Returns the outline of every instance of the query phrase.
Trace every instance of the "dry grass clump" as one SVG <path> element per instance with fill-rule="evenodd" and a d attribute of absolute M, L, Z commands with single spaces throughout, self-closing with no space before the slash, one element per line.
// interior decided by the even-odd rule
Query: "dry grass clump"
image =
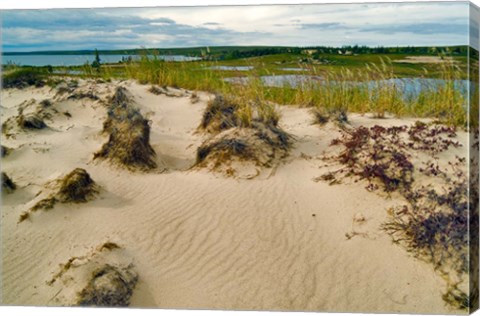
<path fill-rule="evenodd" d="M 42 107 L 47 108 L 53 105 L 52 101 L 48 99 L 45 99 L 43 100 L 39 103 Z"/>
<path fill-rule="evenodd" d="M 132 97 L 128 96 L 128 92 L 126 88 L 122 87 L 118 87 L 115 92 L 113 96 L 110 99 L 110 103 L 114 106 L 120 105 L 131 102 L 131 98 Z"/>
<path fill-rule="evenodd" d="M 156 154 L 149 142 L 150 138 L 150 125 L 148 120 L 143 117 L 139 111 L 130 104 L 130 99 L 125 88 L 119 86 L 111 100 L 111 105 L 108 110 L 108 115 L 104 125 L 103 131 L 109 135 L 109 139 L 102 147 L 99 152 L 95 153 L 94 158 L 104 158 L 133 170 L 146 170 L 155 168 L 157 166 L 154 159 Z"/>
<path fill-rule="evenodd" d="M 37 109 L 33 113 L 24 114 L 24 111 L 27 107 L 34 106 L 37 102 L 33 99 L 23 103 L 19 105 L 18 110 L 18 115 L 10 117 L 2 124 L 2 132 L 5 136 L 9 137 L 16 132 L 20 130 L 38 130 L 45 129 L 48 127 L 44 120 L 48 115 L 46 115 L 45 108 Z"/>
<path fill-rule="evenodd" d="M 211 132 L 218 132 L 234 127 L 239 126 L 240 122 L 236 113 L 240 106 L 228 99 L 221 95 L 216 95 L 213 100 L 209 101 L 206 109 L 203 115 L 202 120 L 199 127 L 204 130 Z"/>
<path fill-rule="evenodd" d="M 2 158 L 8 156 L 9 152 L 10 154 L 11 149 L 5 146 L 1 145 L 1 149 L 0 150 L 1 156 Z"/>
<path fill-rule="evenodd" d="M 47 125 L 39 115 L 35 113 L 30 114 L 26 115 L 20 114 L 17 118 L 17 122 L 20 127 L 26 129 L 43 129 L 47 128 Z"/>
<path fill-rule="evenodd" d="M 131 260 L 117 243 L 109 241 L 99 245 L 84 255 L 70 257 L 66 262 L 59 265 L 59 270 L 53 274 L 52 278 L 46 282 L 48 286 L 56 287 L 58 292 L 62 292 L 56 300 L 60 303 L 68 305 L 87 306 L 120 307 L 128 306 L 135 287 L 138 281 L 138 274 L 134 269 Z M 66 285 L 69 287 L 67 291 L 63 291 Z"/>
<path fill-rule="evenodd" d="M 328 109 L 320 107 L 312 107 L 311 112 L 314 117 L 314 124 L 324 125 L 330 121 L 332 121 L 336 123 L 343 124 L 348 122 L 348 117 L 346 111 L 345 111 L 341 109 Z"/>
<path fill-rule="evenodd" d="M 16 186 L 15 184 L 8 175 L 4 172 L 1 173 L 2 183 L 2 192 L 9 193 L 13 192 L 16 188 Z"/>
<path fill-rule="evenodd" d="M 220 95 L 216 95 L 214 99 L 209 102 L 202 118 L 199 129 L 213 134 L 197 149 L 197 165 L 203 167 L 207 166 L 216 171 L 221 166 L 229 167 L 229 174 L 233 173 L 230 167 L 233 160 L 251 162 L 258 166 L 265 167 L 272 167 L 287 155 L 292 143 L 292 138 L 278 126 L 279 116 L 273 105 L 259 101 L 243 103 L 237 98 Z"/>
<path fill-rule="evenodd" d="M 64 177 L 57 180 L 55 184 L 55 192 L 51 194 L 47 197 L 39 201 L 27 211 L 21 214 L 19 219 L 19 223 L 22 222 L 30 217 L 30 213 L 40 210 L 46 210 L 53 209 L 57 203 L 84 203 L 94 198 L 98 191 L 98 187 L 87 172 L 83 169 L 77 168 Z"/>
<path fill-rule="evenodd" d="M 89 92 L 80 92 L 71 94 L 67 99 L 70 100 L 77 100 L 86 99 L 86 98 L 94 101 L 99 100 L 99 97 L 91 91 L 87 91 Z"/>
<path fill-rule="evenodd" d="M 31 86 L 39 87 L 43 87 L 46 83 L 45 76 L 46 78 L 46 73 L 44 69 L 32 67 L 22 67 L 10 73 L 4 75 L 2 79 L 3 88 L 13 88 L 22 89 Z"/>
<path fill-rule="evenodd" d="M 65 203 L 73 202 L 76 203 L 85 202 L 92 197 L 98 192 L 97 186 L 85 169 L 77 168 L 60 180 L 59 188 L 56 196 L 60 202 Z"/>
<path fill-rule="evenodd" d="M 84 306 L 124 307 L 128 306 L 135 287 L 138 280 L 138 274 L 132 270 L 131 266 L 127 267 L 117 267 L 107 264 L 105 264 L 93 272 L 91 278 L 85 288 L 82 289 L 78 295 L 77 305 Z"/>
<path fill-rule="evenodd" d="M 252 127 L 244 128 L 237 127 L 226 130 L 212 137 L 203 143 L 197 150 L 197 165 L 202 166 L 209 166 L 215 169 L 223 165 L 229 165 L 234 158 L 241 161 L 247 161 L 252 162 L 259 166 L 266 167 L 271 167 L 287 155 L 291 144 L 291 136 L 276 126 L 271 125 L 267 125 L 261 122 L 254 122 Z"/>

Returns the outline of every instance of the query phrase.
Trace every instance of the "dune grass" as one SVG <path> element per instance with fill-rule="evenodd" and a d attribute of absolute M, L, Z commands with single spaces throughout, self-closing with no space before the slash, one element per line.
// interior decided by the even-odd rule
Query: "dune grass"
<path fill-rule="evenodd" d="M 361 67 L 347 68 L 341 67 L 333 71 L 323 70 L 311 65 L 300 65 L 303 75 L 316 77 L 294 85 L 287 83 L 281 86 L 268 86 L 261 79 L 262 75 L 276 75 L 264 69 L 256 68 L 246 72 L 234 71 L 227 72 L 213 69 L 212 63 L 192 62 L 167 62 L 152 53 L 145 53 L 139 61 L 125 64 L 125 76 L 139 80 L 142 83 L 185 88 L 186 89 L 207 91 L 230 96 L 240 107 L 238 113 L 241 119 L 248 124 L 252 116 L 252 105 L 263 104 L 257 111 L 266 119 L 278 120 L 278 116 L 271 104 L 294 104 L 300 106 L 316 108 L 331 113 L 371 113 L 374 117 L 381 118 L 390 115 L 401 117 L 419 117 L 432 118 L 446 124 L 464 126 L 468 125 L 466 94 L 454 83 L 465 77 L 461 67 L 447 58 L 444 63 L 436 65 L 436 71 L 430 72 L 425 69 L 422 78 L 436 77 L 442 80 L 429 82 L 419 87 L 418 93 L 408 93 L 404 84 L 395 79 L 399 79 L 395 72 L 395 67 L 390 60 L 379 59 L 378 63 L 370 62 Z M 239 77 L 239 81 L 225 82 L 224 77 Z"/>

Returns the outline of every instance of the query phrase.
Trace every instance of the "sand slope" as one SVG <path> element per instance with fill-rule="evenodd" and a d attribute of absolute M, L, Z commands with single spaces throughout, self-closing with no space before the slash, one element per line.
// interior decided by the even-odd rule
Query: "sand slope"
<path fill-rule="evenodd" d="M 139 277 L 130 306 L 145 307 L 259 310 L 291 310 L 369 312 L 459 313 L 446 307 L 441 297 L 446 285 L 430 265 L 413 258 L 378 227 L 386 220 L 388 207 L 400 204 L 399 196 L 389 199 L 366 191 L 362 183 L 331 186 L 312 180 L 322 173 L 320 156 L 332 150 L 329 142 L 339 134 L 335 125 L 315 126 L 307 109 L 284 107 L 280 125 L 295 137 L 295 147 L 285 162 L 266 176 L 248 180 L 225 177 L 202 169 L 189 169 L 195 161 L 196 149 L 206 136 L 196 131 L 209 95 L 200 93 L 200 102 L 191 104 L 188 92 L 182 98 L 148 93 L 149 87 L 130 82 L 96 84 L 93 88 L 102 100 L 57 100 L 54 105 L 70 112 L 71 118 L 59 115 L 45 122 L 50 126 L 47 130 L 20 132 L 13 138 L 2 138 L 2 144 L 14 150 L 2 160 L 2 168 L 19 187 L 14 193 L 2 196 L 2 305 L 58 305 L 70 303 L 61 300 L 80 279 L 63 280 L 64 288 L 45 284 L 69 258 L 90 253 L 100 244 L 110 241 L 122 246 L 122 256 L 134 265 Z M 134 173 L 91 158 L 107 139 L 100 133 L 106 112 L 102 102 L 112 94 L 117 83 L 123 85 L 133 94 L 136 105 L 151 122 L 151 144 L 157 154 L 158 169 L 148 173 Z M 85 204 L 58 204 L 53 210 L 37 212 L 18 225 L 18 216 L 36 201 L 36 195 L 47 181 L 69 172 L 75 168 L 84 168 L 101 188 L 98 198 Z M 16 108 L 23 100 L 54 98 L 56 90 L 28 88 L 24 90 L 2 90 L 2 122 L 16 114 Z M 409 123 L 392 119 L 378 120 L 352 115 L 352 125 Z M 364 216 L 365 222 L 355 222 L 356 216 Z M 466 150 L 454 149 L 452 154 L 461 154 Z M 345 234 L 358 233 L 349 240 Z M 91 81 L 79 84 L 92 86 Z"/>

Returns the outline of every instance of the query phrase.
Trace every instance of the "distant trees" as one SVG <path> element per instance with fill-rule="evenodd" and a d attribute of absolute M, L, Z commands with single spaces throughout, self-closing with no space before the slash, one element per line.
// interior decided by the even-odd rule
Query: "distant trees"
<path fill-rule="evenodd" d="M 91 65 L 91 66 L 97 70 L 97 73 L 100 69 L 101 65 L 101 61 L 99 53 L 97 49 L 95 49 L 95 58 Z"/>

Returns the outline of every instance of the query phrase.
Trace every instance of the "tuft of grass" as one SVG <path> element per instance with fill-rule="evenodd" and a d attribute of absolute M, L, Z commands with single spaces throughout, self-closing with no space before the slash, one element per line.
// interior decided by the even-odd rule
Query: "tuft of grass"
<path fill-rule="evenodd" d="M 11 149 L 5 146 L 1 145 L 1 149 L 0 150 L 1 156 L 2 158 L 8 156 L 10 154 L 11 150 Z"/>
<path fill-rule="evenodd" d="M 4 172 L 1 173 L 2 183 L 2 192 L 9 193 L 14 192 L 12 191 L 16 190 L 16 185 L 8 175 Z"/>
<path fill-rule="evenodd" d="M 111 99 L 111 104 L 108 110 L 108 116 L 104 124 L 104 132 L 109 135 L 109 139 L 98 152 L 94 154 L 94 159 L 101 158 L 108 159 L 114 163 L 117 163 L 132 170 L 147 170 L 156 168 L 155 153 L 149 142 L 150 138 L 150 125 L 148 120 L 143 117 L 139 111 L 130 104 L 130 99 L 128 96 L 125 88 L 119 87 Z"/>
<path fill-rule="evenodd" d="M 45 99 L 41 101 L 40 104 L 42 107 L 47 108 L 52 106 L 53 105 L 52 101 L 48 99 Z"/>
<path fill-rule="evenodd" d="M 115 307 L 125 307 L 129 305 L 132 294 L 138 280 L 138 274 L 129 267 L 117 267 L 107 264 L 93 271 L 90 279 L 86 287 L 81 290 L 78 294 L 77 306 L 92 306 Z"/>
<path fill-rule="evenodd" d="M 53 209 L 55 205 L 58 201 L 55 197 L 50 197 L 43 199 L 36 203 L 30 210 L 30 211 L 45 210 Z"/>
<path fill-rule="evenodd" d="M 244 159 L 250 159 L 254 157 L 252 152 L 246 142 L 240 139 L 222 139 L 217 142 L 212 143 L 203 145 L 198 148 L 197 153 L 197 164 L 201 163 L 213 152 L 225 159 L 229 159 L 232 155 Z"/>
<path fill-rule="evenodd" d="M 85 92 L 75 93 L 72 94 L 66 99 L 70 100 L 74 100 L 89 99 L 94 101 L 99 100 L 99 97 L 92 92 L 90 90 L 89 92 Z"/>
<path fill-rule="evenodd" d="M 97 187 L 95 183 L 85 169 L 77 168 L 60 180 L 58 192 L 57 192 L 56 196 L 59 201 L 63 203 L 67 203 L 71 202 L 78 203 L 86 202 L 87 200 L 98 192 Z"/>
<path fill-rule="evenodd" d="M 29 86 L 42 87 L 46 84 L 45 78 L 47 73 L 43 68 L 35 67 L 22 67 L 7 73 L 2 76 L 3 82 L 2 81 L 3 88 L 14 88 L 21 89 L 25 88 Z"/>
<path fill-rule="evenodd" d="M 254 121 L 250 127 L 234 127 L 223 131 L 208 138 L 197 150 L 197 160 L 196 165 L 202 167 L 209 167 L 214 170 L 220 167 L 229 167 L 234 159 L 241 161 L 251 162 L 258 166 L 265 167 L 271 167 L 276 165 L 287 155 L 292 144 L 291 136 L 279 128 L 271 125 L 266 125 L 264 122 Z M 228 174 L 232 174 L 235 172 L 230 168 Z"/>
<path fill-rule="evenodd" d="M 221 95 L 216 95 L 213 100 L 209 101 L 206 108 L 205 112 L 203 113 L 202 120 L 200 124 L 200 128 L 212 132 L 217 132 L 231 128 L 239 125 L 239 121 L 237 112 L 239 105 L 235 103 Z"/>
<path fill-rule="evenodd" d="M 116 249 L 120 249 L 121 247 L 117 244 L 113 242 L 106 242 L 99 247 L 98 246 L 98 251 L 108 250 L 110 251 Z"/>
<path fill-rule="evenodd" d="M 30 217 L 30 213 L 40 210 L 46 210 L 53 209 L 57 203 L 84 203 L 93 198 L 98 192 L 98 187 L 87 172 L 84 169 L 76 168 L 65 176 L 56 180 L 56 191 L 45 198 L 39 201 L 27 211 L 21 214 L 19 219 L 19 223 Z"/>
<path fill-rule="evenodd" d="M 21 128 L 28 129 L 44 129 L 48 127 L 41 117 L 36 114 L 32 114 L 26 115 L 20 114 L 17 118 L 17 123 Z"/>
<path fill-rule="evenodd" d="M 348 118 L 347 113 L 341 110 L 328 110 L 324 108 L 318 107 L 313 107 L 311 111 L 311 112 L 314 117 L 314 124 L 324 125 L 330 121 L 333 121 L 339 124 L 344 124 L 348 122 Z"/>

